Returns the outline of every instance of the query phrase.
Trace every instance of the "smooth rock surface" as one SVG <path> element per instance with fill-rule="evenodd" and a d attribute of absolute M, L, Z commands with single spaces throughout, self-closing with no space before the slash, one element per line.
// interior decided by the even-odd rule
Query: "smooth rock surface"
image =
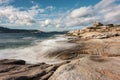
<path fill-rule="evenodd" d="M 51 76 L 49 80 L 120 80 L 120 58 L 111 58 L 99 56 L 88 56 L 90 57 L 85 57 L 81 59 L 75 60 L 68 64 L 62 66 L 58 68 L 56 72 Z"/>

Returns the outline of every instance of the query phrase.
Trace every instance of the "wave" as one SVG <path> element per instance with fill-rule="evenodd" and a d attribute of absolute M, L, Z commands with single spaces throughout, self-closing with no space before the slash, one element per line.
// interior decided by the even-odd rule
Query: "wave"
<path fill-rule="evenodd" d="M 35 45 L 33 46 L 18 48 L 12 49 L 8 49 L 0 50 L 0 59 L 21 59 L 27 61 L 29 63 L 36 63 L 43 62 L 48 63 L 52 64 L 50 63 L 56 63 L 61 61 L 55 58 L 50 59 L 45 57 L 45 56 L 54 52 L 60 50 L 68 49 L 76 45 L 76 44 L 66 42 L 68 41 L 67 38 L 68 37 L 62 36 L 56 36 L 55 38 L 43 40 L 44 41 L 35 41 Z"/>

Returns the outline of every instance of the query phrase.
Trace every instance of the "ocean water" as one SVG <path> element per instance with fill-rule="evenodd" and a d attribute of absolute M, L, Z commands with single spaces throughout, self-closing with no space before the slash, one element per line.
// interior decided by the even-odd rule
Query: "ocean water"
<path fill-rule="evenodd" d="M 45 57 L 47 55 L 58 50 L 62 50 L 67 49 L 76 45 L 72 43 L 68 43 L 68 37 L 64 36 L 64 34 L 62 33 L 0 33 L 0 59 L 20 59 L 24 60 L 28 63 L 32 63 L 33 64 L 43 62 L 53 64 L 59 62 L 61 62 L 61 60 L 59 60 L 56 58 L 55 57 L 50 59 Z"/>

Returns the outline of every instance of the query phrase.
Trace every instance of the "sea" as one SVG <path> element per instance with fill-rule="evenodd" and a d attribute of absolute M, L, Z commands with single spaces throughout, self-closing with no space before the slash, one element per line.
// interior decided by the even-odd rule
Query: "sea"
<path fill-rule="evenodd" d="M 47 56 L 49 54 L 50 54 L 56 51 L 61 50 L 68 49 L 76 45 L 73 43 L 69 43 L 68 40 L 69 37 L 68 37 L 63 34 L 65 34 L 64 32 L 60 33 L 52 32 L 47 32 L 45 33 L 0 33 L 0 59 L 19 59 L 24 60 L 28 63 L 33 64 L 44 62 L 50 64 L 58 63 L 62 61 L 63 60 L 60 60 L 54 57 L 52 58 L 48 58 L 44 56 Z"/>

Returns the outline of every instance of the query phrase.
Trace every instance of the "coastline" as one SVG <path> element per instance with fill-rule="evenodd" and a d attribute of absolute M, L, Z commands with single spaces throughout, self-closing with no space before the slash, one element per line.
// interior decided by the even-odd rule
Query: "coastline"
<path fill-rule="evenodd" d="M 109 27 L 105 29 L 100 25 L 96 25 L 93 30 L 93 28 L 87 29 L 89 28 L 82 30 L 86 32 L 82 32 L 82 31 L 71 32 L 66 35 L 71 36 L 76 36 L 72 38 L 74 39 L 68 37 L 68 43 L 73 43 L 77 45 L 71 47 L 62 49 L 58 51 L 52 52 L 51 54 L 47 54 L 46 57 L 51 59 L 54 58 L 54 57 L 63 61 L 62 63 L 52 64 L 41 63 L 33 64 L 25 64 L 25 61 L 23 60 L 0 60 L 0 79 L 7 80 L 120 80 L 120 56 L 120 34 L 119 36 L 120 31 L 120 27 L 114 27 L 116 26 Z M 67 46 L 64 42 L 63 45 L 63 46 Z M 60 47 L 57 48 L 60 49 Z M 110 31 L 105 31 L 108 30 Z M 5 76 L 8 75 L 10 76 Z"/>

